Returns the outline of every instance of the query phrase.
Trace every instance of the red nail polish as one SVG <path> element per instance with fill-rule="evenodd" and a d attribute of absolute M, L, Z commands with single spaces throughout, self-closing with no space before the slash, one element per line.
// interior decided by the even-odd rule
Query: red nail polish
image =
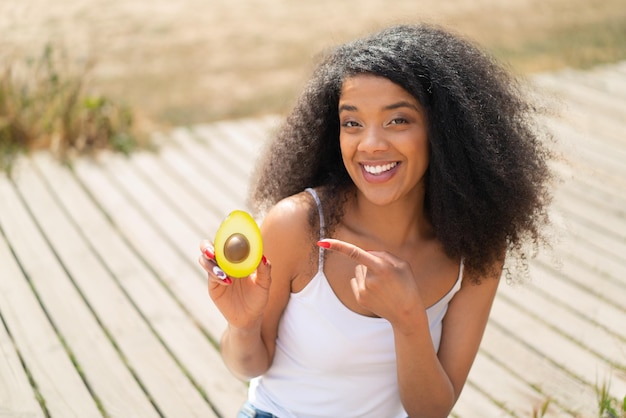
<path fill-rule="evenodd" d="M 222 280 L 225 283 L 229 285 L 232 284 L 232 279 L 231 279 L 228 277 L 226 277 L 226 278 Z"/>
<path fill-rule="evenodd" d="M 215 255 L 211 248 L 210 250 L 208 247 L 204 249 L 204 252 L 203 252 L 206 257 L 212 260 L 213 259 L 215 258 Z"/>
<path fill-rule="evenodd" d="M 328 249 L 329 248 L 331 247 L 331 244 L 327 242 L 323 241 L 318 241 L 317 244 L 319 247 Z"/>
<path fill-rule="evenodd" d="M 268 262 L 266 257 L 267 256 L 263 255 L 261 260 L 263 264 L 263 265 L 267 265 Z"/>

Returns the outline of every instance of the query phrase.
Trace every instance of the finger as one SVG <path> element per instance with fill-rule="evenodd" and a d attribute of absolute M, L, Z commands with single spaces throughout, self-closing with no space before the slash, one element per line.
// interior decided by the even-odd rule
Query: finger
<path fill-rule="evenodd" d="M 359 298 L 360 300 L 360 289 L 359 280 L 358 282 L 357 278 L 351 278 L 350 281 L 350 285 L 352 289 L 353 294 L 355 297 L 358 303 L 360 303 Z"/>
<path fill-rule="evenodd" d="M 208 273 L 210 273 L 212 269 L 216 264 L 213 260 L 207 259 L 206 255 L 201 254 L 198 258 L 198 262 L 204 270 Z"/>
<path fill-rule="evenodd" d="M 202 240 L 200 244 L 200 250 L 203 255 L 207 258 L 211 260 L 215 259 L 215 253 L 213 244 L 210 241 L 206 240 Z"/>
<path fill-rule="evenodd" d="M 357 262 L 375 270 L 379 267 L 380 260 L 378 257 L 350 243 L 334 239 L 325 239 L 318 241 L 317 245 L 325 249 L 337 252 L 346 256 Z"/>
<path fill-rule="evenodd" d="M 256 273 L 254 279 L 255 284 L 265 289 L 269 289 L 271 281 L 271 265 L 265 256 L 263 256 L 261 262 L 257 268 Z"/>
<path fill-rule="evenodd" d="M 227 274 L 212 261 L 208 260 L 205 255 L 201 255 L 198 259 L 199 263 L 208 274 L 209 282 L 217 282 L 221 284 L 232 284 L 232 279 L 226 275 Z"/>

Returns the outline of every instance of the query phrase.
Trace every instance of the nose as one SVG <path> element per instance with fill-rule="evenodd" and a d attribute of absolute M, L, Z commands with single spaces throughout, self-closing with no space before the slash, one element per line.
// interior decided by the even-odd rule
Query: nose
<path fill-rule="evenodd" d="M 389 145 L 384 133 L 382 129 L 377 127 L 371 127 L 371 126 L 363 130 L 362 136 L 359 142 L 358 146 L 358 150 L 364 152 L 371 153 L 383 151 L 387 150 Z"/>

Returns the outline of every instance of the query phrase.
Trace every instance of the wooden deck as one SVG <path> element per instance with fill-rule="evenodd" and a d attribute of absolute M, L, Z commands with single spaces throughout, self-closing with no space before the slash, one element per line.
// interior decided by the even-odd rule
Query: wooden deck
<path fill-rule="evenodd" d="M 105 153 L 96 161 L 81 158 L 68 167 L 60 165 L 44 152 L 20 160 L 12 178 L 0 174 L 0 417 L 234 417 L 245 396 L 245 385 L 228 374 L 215 347 L 225 323 L 208 298 L 205 277 L 196 261 L 200 238 L 212 236 L 220 220 L 233 209 L 245 207 L 244 196 L 253 159 L 278 119 L 269 118 L 234 121 L 178 129 L 160 140 L 160 153 L 138 152 L 130 158 Z M 556 222 L 554 251 L 543 254 L 531 264 L 532 281 L 522 286 L 501 285 L 481 349 L 453 417 L 528 417 L 550 399 L 547 416 L 597 417 L 596 389 L 609 382 L 611 395 L 622 400 L 626 394 L 626 87 L 626 63 L 589 71 L 537 75 L 533 81 L 562 108 L 564 115 L 547 120 L 565 157 L 554 166 L 563 177 L 553 211 Z"/>

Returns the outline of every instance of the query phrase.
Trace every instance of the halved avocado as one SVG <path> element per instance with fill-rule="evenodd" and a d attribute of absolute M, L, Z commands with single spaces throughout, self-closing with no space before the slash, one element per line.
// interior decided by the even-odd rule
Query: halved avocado
<path fill-rule="evenodd" d="M 239 210 L 235 210 L 226 217 L 217 230 L 214 242 L 215 254 L 216 261 L 220 268 L 229 276 L 235 278 L 243 278 L 248 276 L 254 272 L 258 266 L 262 258 L 263 252 L 262 237 L 258 226 L 254 219 L 246 212 Z"/>

